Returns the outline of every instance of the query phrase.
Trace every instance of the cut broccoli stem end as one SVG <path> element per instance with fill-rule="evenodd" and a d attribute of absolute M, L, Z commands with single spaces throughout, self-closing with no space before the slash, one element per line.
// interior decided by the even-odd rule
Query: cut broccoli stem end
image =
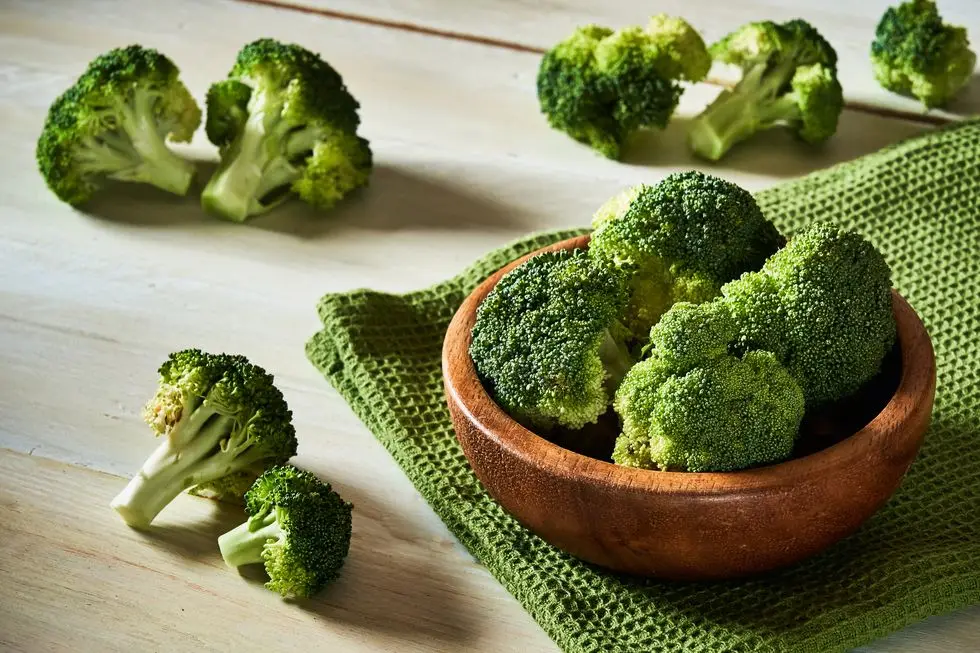
<path fill-rule="evenodd" d="M 282 539 L 283 533 L 276 519 L 275 511 L 271 511 L 260 518 L 253 518 L 219 537 L 218 542 L 220 552 L 226 564 L 230 567 L 234 568 L 248 564 L 256 564 L 264 562 L 263 553 L 270 541 L 277 541 Z"/>
<path fill-rule="evenodd" d="M 265 452 L 245 442 L 232 442 L 235 421 L 232 417 L 217 415 L 208 420 L 199 432 L 188 438 L 186 433 L 171 433 L 146 461 L 140 471 L 110 503 L 127 524 L 135 528 L 145 528 L 180 493 L 194 486 L 213 481 L 256 464 L 265 457 Z M 196 428 L 194 420 L 190 420 L 185 424 L 179 424 L 175 429 Z M 174 446 L 175 441 L 187 442 L 185 446 Z"/>

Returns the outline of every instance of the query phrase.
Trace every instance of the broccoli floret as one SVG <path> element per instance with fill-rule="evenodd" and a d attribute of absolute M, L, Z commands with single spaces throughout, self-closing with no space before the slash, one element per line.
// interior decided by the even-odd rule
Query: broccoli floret
<path fill-rule="evenodd" d="M 672 174 L 655 186 L 638 185 L 612 198 L 598 210 L 593 220 L 594 230 L 589 249 L 590 257 L 624 271 L 630 279 L 630 300 L 624 322 L 638 342 L 643 342 L 658 319 L 670 306 L 679 301 L 704 302 L 717 295 L 722 284 L 749 270 L 756 270 L 781 245 L 781 237 L 773 225 L 765 219 L 751 194 L 733 183 L 696 171 Z"/>
<path fill-rule="evenodd" d="M 246 522 L 218 538 L 219 549 L 226 563 L 232 567 L 263 563 L 270 579 L 265 586 L 287 598 L 310 596 L 337 578 L 348 553 L 352 534 L 352 506 L 313 474 L 286 465 L 272 468 L 259 477 L 246 495 L 246 507 L 249 517 Z"/>
<path fill-rule="evenodd" d="M 815 144 L 828 140 L 836 131 L 839 116 L 843 108 L 842 90 L 837 77 L 835 51 L 812 26 L 800 19 L 781 24 L 766 21 L 747 24 L 711 46 L 711 54 L 715 59 L 742 68 L 742 77 L 733 90 L 724 90 L 708 108 L 694 120 L 689 131 L 689 144 L 694 153 L 711 161 L 718 161 L 737 143 L 761 131 L 779 126 L 789 127 L 804 142 Z"/>
<path fill-rule="evenodd" d="M 625 302 L 625 285 L 621 275 L 605 267 L 597 265 L 582 251 L 538 254 L 505 275 L 480 305 L 472 332 L 471 357 L 481 378 L 498 403 L 513 417 L 528 426 L 546 429 L 560 425 L 573 429 L 595 422 L 609 405 L 612 390 L 634 361 L 623 344 L 623 329 L 617 322 Z"/>
<path fill-rule="evenodd" d="M 749 273 L 723 287 L 722 292 L 740 330 L 733 349 L 739 352 L 761 349 L 773 352 L 803 388 L 809 407 L 850 395 L 879 372 L 882 360 L 895 342 L 896 328 L 892 307 L 890 269 L 882 254 L 859 234 L 825 223 L 817 223 L 798 233 L 757 272 Z"/>
<path fill-rule="evenodd" d="M 233 483 L 240 479 L 238 474 L 283 463 L 295 454 L 297 445 L 290 412 L 281 393 L 274 385 L 272 376 L 242 356 L 205 353 L 194 348 L 172 354 L 161 367 L 158 392 L 144 409 L 144 419 L 164 440 L 128 485 L 111 503 L 127 524 L 136 527 L 148 526 L 158 513 L 184 490 L 232 476 Z"/>
<path fill-rule="evenodd" d="M 75 205 L 86 202 L 102 187 L 106 179 L 146 183 L 179 195 L 187 194 L 196 168 L 192 163 L 181 158 L 168 148 L 166 141 L 188 142 L 201 121 L 201 110 L 179 77 L 179 71 L 172 61 L 155 50 L 133 45 L 128 47 L 114 49 L 95 58 L 78 80 L 51 105 L 37 144 L 36 160 L 49 188 L 64 202 Z"/>
<path fill-rule="evenodd" d="M 911 0 L 886 10 L 877 26 L 876 37 L 871 46 L 871 59 L 874 75 L 883 87 L 897 93 L 914 96 L 928 108 L 941 106 L 951 99 L 967 82 L 972 74 L 976 61 L 976 55 L 970 48 L 966 30 L 962 27 L 944 24 L 935 3 L 930 0 Z"/>
<path fill-rule="evenodd" d="M 261 39 L 245 46 L 239 53 L 228 79 L 211 87 L 207 100 L 207 136 L 220 149 L 221 163 L 201 195 L 203 207 L 221 217 L 238 223 L 267 211 L 294 195 L 320 209 L 330 209 L 350 192 L 367 184 L 372 167 L 372 155 L 368 141 L 357 135 L 359 104 L 348 91 L 340 75 L 317 55 L 298 45 L 281 43 L 271 39 Z"/>
<path fill-rule="evenodd" d="M 728 354 L 728 347 L 737 330 L 726 305 L 718 300 L 704 304 L 679 303 L 669 310 L 651 332 L 650 356 L 632 368 L 617 391 L 614 406 L 624 425 L 614 447 L 613 460 L 618 464 L 640 468 L 690 472 L 731 471 L 785 459 L 791 455 L 805 407 L 801 388 L 771 352 L 751 351 L 740 357 Z"/>
<path fill-rule="evenodd" d="M 680 18 L 659 15 L 653 17 L 646 28 L 630 27 L 616 31 L 596 25 L 580 27 L 544 55 L 538 72 L 537 85 L 540 106 L 551 126 L 590 146 L 608 158 L 619 160 L 624 143 L 632 133 L 642 128 L 664 128 L 674 112 L 683 89 L 679 80 L 698 81 L 706 76 L 711 63 L 704 43 L 697 31 Z"/>

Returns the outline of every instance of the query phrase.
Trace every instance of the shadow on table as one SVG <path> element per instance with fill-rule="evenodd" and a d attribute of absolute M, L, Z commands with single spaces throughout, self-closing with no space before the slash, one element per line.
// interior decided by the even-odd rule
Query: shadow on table
<path fill-rule="evenodd" d="M 512 231 L 532 228 L 530 216 L 525 216 L 507 202 L 505 194 L 491 198 L 486 190 L 468 187 L 462 175 L 456 175 L 454 170 L 428 170 L 423 166 L 418 169 L 381 163 L 375 165 L 368 187 L 356 190 L 330 211 L 319 211 L 294 198 L 242 225 L 227 222 L 206 213 L 200 205 L 200 194 L 216 167 L 216 163 L 199 161 L 195 184 L 185 197 L 177 196 L 144 184 L 113 182 L 79 210 L 104 220 L 141 227 L 178 226 L 196 224 L 234 228 L 253 228 L 313 239 L 350 229 L 381 232 L 405 230 L 455 230 Z"/>
<path fill-rule="evenodd" d="M 222 534 L 242 523 L 246 517 L 241 506 L 195 497 L 194 501 L 208 502 L 211 506 L 211 514 L 182 523 L 167 522 L 166 512 L 147 529 L 133 531 L 148 544 L 165 549 L 182 557 L 196 561 L 213 560 L 218 555 L 216 539 Z"/>
<path fill-rule="evenodd" d="M 854 111 L 843 111 L 836 134 L 822 145 L 810 145 L 798 140 L 787 128 L 775 128 L 763 131 L 732 147 L 723 159 L 714 163 L 695 157 L 687 147 L 687 134 L 693 118 L 686 116 L 675 116 L 665 131 L 648 130 L 638 133 L 629 143 L 623 163 L 639 166 L 696 167 L 724 176 L 725 171 L 750 173 L 768 177 L 787 178 L 796 177 L 874 152 L 884 147 L 932 129 L 929 125 L 894 119 L 886 119 L 874 114 Z"/>
<path fill-rule="evenodd" d="M 967 83 L 945 109 L 955 113 L 977 117 L 980 117 L 980 73 L 975 73 Z"/>
<path fill-rule="evenodd" d="M 476 229 L 487 231 L 512 231 L 532 228 L 530 216 L 525 216 L 506 201 L 506 188 L 500 188 L 501 196 L 489 197 L 485 189 L 468 187 L 464 176 L 445 169 L 431 170 L 422 165 L 418 169 L 378 162 L 374 167 L 368 186 L 357 190 L 329 212 L 318 211 L 299 201 L 292 201 L 252 221 L 253 227 L 286 233 L 305 238 L 315 238 L 347 229 L 387 233 L 405 230 L 457 231 Z"/>

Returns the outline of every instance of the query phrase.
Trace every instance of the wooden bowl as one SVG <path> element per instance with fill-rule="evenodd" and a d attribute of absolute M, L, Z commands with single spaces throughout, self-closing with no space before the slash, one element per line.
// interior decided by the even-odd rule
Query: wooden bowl
<path fill-rule="evenodd" d="M 897 489 L 917 453 L 931 416 L 935 390 L 935 360 L 931 342 L 920 319 L 902 297 L 893 292 L 893 304 L 898 327 L 897 360 L 883 408 L 859 429 L 837 434 L 837 443 L 779 464 L 729 473 L 660 472 L 623 467 L 568 450 L 524 428 L 495 403 L 482 386 L 468 352 L 477 308 L 501 277 L 529 257 L 525 257 L 506 266 L 481 284 L 462 304 L 451 323 L 444 342 L 442 361 L 446 394 L 457 436 L 474 472 L 492 496 L 521 523 L 553 545 L 588 562 L 622 572 L 679 580 L 723 579 L 759 573 L 795 563 L 817 553 L 850 534 L 883 505 Z M 563 241 L 534 253 L 588 247 L 589 236 Z"/>

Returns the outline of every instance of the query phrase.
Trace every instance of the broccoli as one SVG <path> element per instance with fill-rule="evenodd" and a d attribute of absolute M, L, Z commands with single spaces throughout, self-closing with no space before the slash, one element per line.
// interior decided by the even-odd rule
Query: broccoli
<path fill-rule="evenodd" d="M 928 108 L 941 106 L 957 94 L 971 77 L 976 61 L 976 54 L 971 50 L 965 28 L 944 24 L 935 3 L 930 0 L 911 0 L 896 7 L 887 8 L 877 27 L 875 40 L 871 43 L 871 59 L 874 75 L 883 87 L 897 93 L 914 96 Z"/>
<path fill-rule="evenodd" d="M 168 148 L 166 141 L 188 142 L 201 121 L 201 111 L 188 90 L 179 79 L 179 70 L 170 59 L 154 50 L 132 45 L 128 47 L 114 49 L 95 58 L 78 80 L 51 105 L 37 144 L 36 160 L 50 190 L 67 204 L 76 205 L 86 202 L 102 187 L 106 179 L 146 183 L 179 195 L 185 195 L 191 185 L 195 170 L 194 165 L 178 156 Z"/>
<path fill-rule="evenodd" d="M 624 328 L 617 322 L 625 303 L 625 282 L 621 275 L 606 267 L 597 265 L 581 250 L 538 254 L 503 276 L 480 305 L 472 332 L 471 357 L 481 378 L 501 406 L 513 417 L 528 426 L 547 429 L 559 426 L 576 429 L 595 422 L 608 407 L 612 390 L 634 361 L 624 342 Z"/>
<path fill-rule="evenodd" d="M 616 393 L 614 406 L 624 425 L 614 448 L 613 459 L 617 464 L 648 469 L 698 472 L 731 471 L 782 460 L 791 455 L 804 411 L 804 397 L 798 384 L 770 351 L 750 351 L 739 357 L 728 353 L 729 344 L 736 334 L 735 323 L 724 302 L 716 301 L 698 305 L 682 302 L 673 306 L 651 331 L 650 357 L 631 368 Z"/>
<path fill-rule="evenodd" d="M 309 597 L 337 577 L 348 553 L 352 534 L 352 506 L 313 474 L 286 465 L 271 468 L 258 478 L 246 494 L 245 501 L 249 517 L 246 522 L 219 537 L 218 542 L 223 559 L 231 567 L 263 563 L 270 579 L 265 586 L 285 597 Z"/>
<path fill-rule="evenodd" d="M 205 486 L 230 476 L 241 489 L 240 473 L 285 462 L 296 453 L 297 444 L 289 410 L 271 375 L 242 356 L 209 354 L 193 348 L 172 354 L 160 368 L 159 389 L 144 409 L 144 419 L 164 440 L 125 489 L 110 504 L 131 527 L 144 527 L 150 524 L 157 514 L 181 492 L 195 486 Z"/>
<path fill-rule="evenodd" d="M 643 342 L 658 319 L 676 301 L 699 303 L 717 296 L 722 284 L 749 270 L 756 270 L 781 245 L 781 236 L 770 222 L 765 219 L 751 194 L 733 183 L 696 171 L 671 174 L 656 186 L 640 185 L 629 189 L 607 201 L 595 214 L 589 256 L 624 271 L 630 279 L 630 298 L 624 323 L 636 341 Z"/>
<path fill-rule="evenodd" d="M 739 332 L 733 344 L 733 352 L 743 352 L 758 349 L 773 352 L 799 383 L 810 407 L 850 395 L 879 372 L 882 360 L 895 342 L 896 328 L 892 307 L 890 270 L 886 261 L 874 246 L 858 234 L 827 223 L 816 223 L 798 233 L 757 272 L 748 273 L 722 287 L 725 304 L 729 306 Z"/>
<path fill-rule="evenodd" d="M 843 104 L 842 90 L 837 78 L 835 50 L 812 26 L 800 19 L 781 24 L 765 21 L 746 24 L 710 47 L 714 59 L 742 68 L 742 77 L 733 90 L 725 90 L 693 121 L 688 134 L 690 147 L 695 154 L 712 161 L 720 160 L 731 147 L 758 132 L 779 126 L 787 126 L 804 142 L 815 144 L 828 140 L 835 132 Z"/>
<path fill-rule="evenodd" d="M 659 15 L 652 18 L 647 28 L 629 27 L 616 31 L 596 25 L 580 27 L 544 55 L 538 72 L 537 85 L 540 106 L 551 126 L 590 146 L 608 158 L 619 160 L 624 143 L 631 134 L 641 128 L 664 128 L 675 110 L 683 89 L 678 80 L 699 81 L 706 76 L 711 62 L 703 40 L 691 26 L 680 18 Z"/>
<path fill-rule="evenodd" d="M 215 84 L 208 91 L 206 129 L 209 140 L 219 147 L 221 163 L 202 193 L 203 207 L 221 217 L 238 223 L 269 210 L 294 195 L 322 210 L 331 208 L 351 191 L 367 184 L 372 167 L 372 154 L 367 140 L 357 136 L 359 104 L 348 91 L 340 75 L 320 57 L 298 45 L 263 39 L 248 44 L 241 50 L 227 80 Z"/>

